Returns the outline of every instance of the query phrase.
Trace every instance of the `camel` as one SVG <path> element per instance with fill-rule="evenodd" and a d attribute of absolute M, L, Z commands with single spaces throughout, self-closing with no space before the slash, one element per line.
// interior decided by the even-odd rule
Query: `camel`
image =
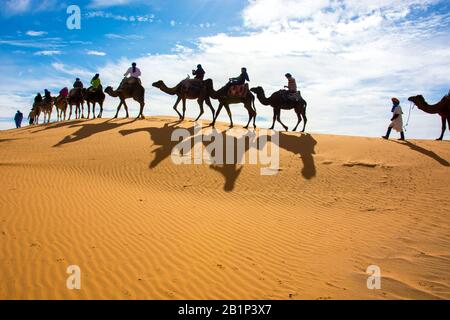
<path fill-rule="evenodd" d="M 96 118 L 95 113 L 95 109 L 96 103 L 98 103 L 100 107 L 100 111 L 97 117 L 100 118 L 102 117 L 103 109 L 103 104 L 105 100 L 106 97 L 101 86 L 94 91 L 90 91 L 89 89 L 84 89 L 83 92 L 83 96 L 85 97 L 88 107 L 88 118 L 87 116 L 88 120 L 90 116 L 90 104 L 92 103 L 93 118 L 95 119 Z"/>
<path fill-rule="evenodd" d="M 70 90 L 68 98 L 68 103 L 70 107 L 69 117 L 68 120 L 70 120 L 72 115 L 72 109 L 75 104 L 75 115 L 76 119 L 83 118 L 84 118 L 84 102 L 83 89 L 81 88 L 74 88 Z"/>
<path fill-rule="evenodd" d="M 50 99 L 43 98 L 45 99 L 40 103 L 39 107 L 41 112 L 43 113 L 44 117 L 43 123 L 46 124 L 44 123 L 50 123 L 50 120 L 53 109 L 54 103 L 54 99 L 50 97 Z M 46 116 L 47 118 L 47 122 L 46 121 Z"/>
<path fill-rule="evenodd" d="M 38 125 L 39 123 L 39 119 L 41 111 L 40 107 L 38 104 L 34 104 L 31 111 L 30 112 L 28 118 L 30 126 L 31 125 Z"/>
<path fill-rule="evenodd" d="M 432 114 L 437 114 L 441 117 L 442 123 L 442 129 L 440 137 L 435 140 L 439 141 L 443 140 L 446 129 L 446 121 L 449 126 L 450 131 L 450 97 L 446 96 L 438 103 L 434 105 L 430 105 L 427 103 L 422 95 L 418 95 L 411 97 L 407 99 L 412 102 L 421 110 L 427 113 Z"/>
<path fill-rule="evenodd" d="M 289 128 L 284 124 L 282 122 L 280 118 L 281 110 L 290 110 L 294 109 L 296 113 L 298 118 L 298 122 L 293 131 L 296 131 L 303 118 L 304 123 L 302 132 L 304 132 L 306 127 L 307 120 L 306 116 L 306 112 L 307 102 L 302 98 L 297 102 L 286 102 L 284 96 L 287 93 L 281 90 L 272 94 L 269 98 L 266 98 L 264 91 L 262 87 L 257 87 L 250 90 L 255 93 L 260 103 L 266 106 L 271 106 L 273 109 L 273 123 L 270 129 L 274 129 L 276 119 L 287 132 Z"/>
<path fill-rule="evenodd" d="M 206 79 L 205 83 L 210 97 L 219 101 L 219 105 L 216 114 L 211 125 L 213 128 L 223 106 L 226 109 L 230 119 L 230 128 L 234 127 L 231 112 L 229 106 L 231 104 L 238 104 L 243 103 L 248 112 L 249 116 L 249 120 L 247 124 L 244 128 L 247 130 L 253 118 L 253 127 L 256 128 L 256 118 L 255 97 L 249 90 L 245 97 L 236 97 L 228 96 L 228 93 L 223 94 L 224 88 L 217 91 L 214 90 L 213 79 Z"/>
<path fill-rule="evenodd" d="M 114 118 L 117 118 L 121 107 L 123 104 L 126 112 L 126 118 L 129 118 L 128 107 L 126 103 L 126 99 L 132 98 L 140 104 L 140 110 L 139 114 L 137 118 L 145 119 L 143 111 L 145 104 L 145 88 L 143 87 L 138 79 L 129 78 L 125 78 L 121 83 L 118 89 L 114 90 L 110 85 L 105 89 L 105 93 L 106 93 L 112 97 L 120 97 L 120 102 L 116 114 Z"/>
<path fill-rule="evenodd" d="M 68 103 L 67 98 L 60 96 L 54 98 L 54 104 L 56 108 L 57 114 L 57 121 L 64 121 L 66 118 L 66 114 Z M 64 118 L 63 116 L 64 114 Z"/>
<path fill-rule="evenodd" d="M 179 83 L 178 85 L 172 88 L 167 87 L 162 80 L 156 82 L 151 85 L 157 88 L 161 90 L 161 91 L 170 95 L 177 95 L 177 99 L 175 104 L 173 108 L 177 113 L 180 120 L 184 120 L 185 116 L 186 108 L 186 100 L 197 100 L 200 108 L 200 113 L 195 121 L 198 121 L 204 112 L 203 103 L 205 102 L 211 110 L 213 119 L 215 115 L 215 111 L 213 107 L 205 85 L 201 80 L 191 79 L 187 78 Z M 182 100 L 183 108 L 182 114 L 178 111 L 177 106 Z M 193 89 L 197 83 L 198 90 Z"/>

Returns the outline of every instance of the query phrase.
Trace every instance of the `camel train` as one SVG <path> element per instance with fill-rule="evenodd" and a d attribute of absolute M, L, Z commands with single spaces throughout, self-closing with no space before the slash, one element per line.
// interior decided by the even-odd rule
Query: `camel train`
<path fill-rule="evenodd" d="M 296 88 L 295 79 L 289 74 L 285 75 L 289 81 L 288 90 L 280 90 L 267 97 L 262 87 L 249 88 L 245 80 L 248 76 L 244 67 L 243 72 L 238 78 L 232 78 L 228 84 L 216 91 L 212 79 L 203 80 L 204 72 L 199 64 L 199 69 L 193 72 L 195 78 L 188 77 L 180 82 L 174 87 L 168 87 L 161 79 L 151 85 L 169 95 L 176 96 L 176 101 L 173 108 L 182 122 L 185 118 L 187 100 L 197 100 L 200 112 L 195 121 L 199 120 L 204 113 L 204 103 L 209 107 L 213 119 L 210 125 L 214 127 L 217 119 L 223 108 L 227 111 L 230 122 L 230 127 L 234 127 L 230 106 L 234 104 L 243 104 L 248 113 L 248 122 L 244 128 L 247 129 L 251 124 L 256 128 L 256 111 L 255 102 L 256 98 L 264 106 L 270 106 L 273 110 L 273 121 L 270 129 L 274 129 L 277 121 L 287 132 L 289 127 L 281 121 L 281 110 L 294 110 L 297 116 L 297 122 L 292 131 L 296 131 L 303 120 L 303 126 L 301 132 L 305 132 L 307 121 L 306 113 L 307 103 Z M 87 119 L 91 118 L 91 104 L 92 106 L 92 117 L 96 119 L 95 106 L 99 104 L 99 112 L 97 117 L 101 118 L 103 114 L 103 105 L 106 97 L 105 93 L 120 100 L 114 119 L 118 117 L 120 109 L 123 105 L 128 119 L 129 113 L 126 100 L 132 98 L 140 104 L 140 110 L 137 118 L 144 119 L 145 90 L 139 78 L 140 72 L 134 63 L 125 75 L 132 74 L 129 78 L 125 77 L 115 91 L 110 85 L 103 91 L 101 84 L 98 89 L 75 87 L 65 96 L 60 93 L 59 97 L 50 98 L 46 92 L 46 98 L 34 103 L 33 107 L 29 115 L 30 124 L 38 125 L 40 115 L 44 114 L 44 124 L 50 122 L 53 107 L 56 107 L 57 115 L 57 121 L 71 120 L 73 109 L 75 107 L 75 119 L 85 119 L 84 104 L 87 103 Z M 430 114 L 438 114 L 442 120 L 441 135 L 437 140 L 442 140 L 448 125 L 450 131 L 450 93 L 435 105 L 429 105 L 422 95 L 414 96 L 407 99 L 413 103 L 421 110 Z M 211 99 L 217 100 L 219 104 L 216 112 L 212 104 Z M 178 109 L 178 105 L 182 102 L 182 113 Z"/>

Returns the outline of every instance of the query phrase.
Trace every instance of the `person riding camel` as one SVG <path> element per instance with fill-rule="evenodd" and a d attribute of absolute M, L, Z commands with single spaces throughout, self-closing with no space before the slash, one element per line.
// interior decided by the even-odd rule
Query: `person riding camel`
<path fill-rule="evenodd" d="M 243 85 L 247 82 L 246 81 L 250 82 L 249 76 L 248 75 L 247 70 L 244 66 L 242 69 L 241 67 L 241 73 L 238 77 L 229 79 L 229 84 L 232 85 Z"/>
<path fill-rule="evenodd" d="M 285 76 L 288 80 L 288 85 L 283 87 L 286 88 L 287 88 L 288 93 L 287 98 L 294 101 L 299 101 L 298 91 L 296 81 L 294 77 L 289 73 L 288 72 Z"/>
<path fill-rule="evenodd" d="M 83 84 L 79 78 L 76 78 L 76 80 L 73 85 L 73 88 L 80 88 L 82 89 L 84 87 Z"/>
<path fill-rule="evenodd" d="M 125 79 L 123 80 L 131 79 L 136 79 L 141 85 L 141 81 L 139 77 L 141 76 L 141 72 L 136 63 L 134 62 L 133 62 L 131 67 L 128 69 L 124 75 Z M 123 83 L 125 81 L 121 82 Z M 129 78 L 127 77 L 130 76 Z"/>
<path fill-rule="evenodd" d="M 63 98 L 67 98 L 69 94 L 69 91 L 67 87 L 65 87 L 61 89 L 59 93 L 59 96 Z"/>
<path fill-rule="evenodd" d="M 204 80 L 205 72 L 200 63 L 198 66 L 197 64 L 197 69 L 192 71 L 192 73 L 195 77 L 194 79 L 200 80 L 202 81 Z"/>
<path fill-rule="evenodd" d="M 388 140 L 391 132 L 392 130 L 393 129 L 400 133 L 401 137 L 399 140 L 404 141 L 405 137 L 403 129 L 403 122 L 402 115 L 403 113 L 400 105 L 400 101 L 396 98 L 392 98 L 393 106 L 391 112 L 393 113 L 393 117 L 391 119 L 391 123 L 388 128 L 386 135 L 381 138 Z"/>
<path fill-rule="evenodd" d="M 34 99 L 34 105 L 38 105 L 38 104 L 42 103 L 43 99 L 42 95 L 40 94 L 42 93 L 37 93 L 36 97 Z"/>
<path fill-rule="evenodd" d="M 94 92 L 98 90 L 102 90 L 101 80 L 100 80 L 98 72 L 91 80 L 91 86 L 88 90 L 92 92 Z"/>
<path fill-rule="evenodd" d="M 62 88 L 59 92 L 59 96 L 57 98 L 58 103 L 60 100 L 67 99 L 68 95 L 69 95 L 69 91 L 67 87 Z"/>
<path fill-rule="evenodd" d="M 49 92 L 46 88 L 44 91 L 45 92 L 44 96 L 44 100 L 48 102 L 49 100 L 50 102 L 52 98 L 51 95 L 50 90 Z"/>
<path fill-rule="evenodd" d="M 288 80 L 288 85 L 284 87 L 288 89 L 289 93 L 297 93 L 297 86 L 295 78 L 289 73 L 288 72 L 285 76 Z"/>

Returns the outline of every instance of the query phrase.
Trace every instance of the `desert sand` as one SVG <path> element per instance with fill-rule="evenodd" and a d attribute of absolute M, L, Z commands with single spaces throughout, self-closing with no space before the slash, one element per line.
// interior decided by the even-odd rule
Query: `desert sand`
<path fill-rule="evenodd" d="M 405 143 L 372 138 L 294 133 L 280 133 L 280 168 L 277 175 L 265 176 L 260 174 L 261 165 L 175 165 L 170 156 L 174 143 L 169 140 L 175 127 L 192 128 L 193 122 L 175 123 L 175 117 L 154 117 L 144 120 L 78 120 L 0 132 L 0 299 L 412 299 L 450 299 L 450 142 L 412 140 Z M 381 290 L 368 290 L 366 268 L 371 265 L 379 265 L 382 275 Z M 67 268 L 70 264 L 81 267 L 81 290 L 66 289 Z M 218 124 L 217 129 L 226 129 L 225 124 Z"/>

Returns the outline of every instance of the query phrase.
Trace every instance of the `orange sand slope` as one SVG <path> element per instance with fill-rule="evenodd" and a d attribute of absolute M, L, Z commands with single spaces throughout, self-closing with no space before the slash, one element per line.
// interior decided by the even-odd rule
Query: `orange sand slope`
<path fill-rule="evenodd" d="M 192 128 L 193 122 L 176 123 L 174 118 L 153 117 L 142 121 L 124 120 L 83 120 L 0 132 L 0 260 L 0 299 L 9 299 L 357 299 L 450 298 L 450 142 L 410 141 L 406 143 L 367 138 L 293 133 L 281 133 L 280 138 L 280 167 L 278 175 L 260 175 L 261 165 L 174 165 L 170 155 L 176 142 L 171 142 L 171 134 L 177 127 Z M 367 267 L 371 265 L 380 266 L 382 275 L 381 290 L 367 290 Z M 78 265 L 81 269 L 81 290 L 68 290 L 66 285 L 68 265 Z"/>

